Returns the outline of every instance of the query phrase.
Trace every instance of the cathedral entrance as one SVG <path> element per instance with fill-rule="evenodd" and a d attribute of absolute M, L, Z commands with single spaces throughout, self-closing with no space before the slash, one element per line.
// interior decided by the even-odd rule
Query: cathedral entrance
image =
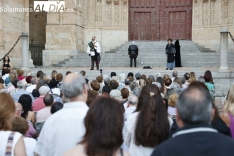
<path fill-rule="evenodd" d="M 167 40 L 168 38 L 184 40 L 191 40 L 192 34 L 192 0 L 130 0 L 129 3 L 129 40 L 150 40 L 152 41 Z"/>

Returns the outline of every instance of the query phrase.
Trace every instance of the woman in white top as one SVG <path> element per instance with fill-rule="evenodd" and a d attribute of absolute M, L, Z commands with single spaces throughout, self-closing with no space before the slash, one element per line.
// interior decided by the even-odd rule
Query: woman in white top
<path fill-rule="evenodd" d="M 136 111 L 128 117 L 127 123 L 126 125 L 127 133 L 125 137 L 125 143 L 129 148 L 129 153 L 133 156 L 150 156 L 152 153 L 155 147 L 167 139 L 168 139 L 170 126 L 166 108 L 164 104 L 159 90 L 157 86 L 152 84 L 148 84 L 143 87 L 139 99 Z"/>
<path fill-rule="evenodd" d="M 15 106 L 14 102 L 10 95 L 6 93 L 2 92 L 1 94 L 0 92 L 0 124 L 0 154 L 1 156 L 5 156 L 7 154 L 11 156 L 26 156 L 25 147 L 22 135 L 20 133 L 11 131 L 12 126 L 11 121 L 13 117 L 14 119 L 16 109 Z"/>
<path fill-rule="evenodd" d="M 122 108 L 118 101 L 111 98 L 103 97 L 99 97 L 90 107 L 88 111 L 84 121 L 86 132 L 84 136 L 82 141 L 72 149 L 66 152 L 64 156 L 88 156 L 86 155 L 93 156 L 129 156 L 129 154 L 122 150 L 121 146 L 123 142 L 122 128 L 124 123 L 123 112 Z"/>

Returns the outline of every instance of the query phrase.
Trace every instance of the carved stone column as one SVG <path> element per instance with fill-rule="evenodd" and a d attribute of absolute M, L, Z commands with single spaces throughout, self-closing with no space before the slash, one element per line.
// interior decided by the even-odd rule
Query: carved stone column
<path fill-rule="evenodd" d="M 220 34 L 221 32 L 220 45 L 220 65 L 219 72 L 231 72 L 229 71 L 228 62 L 228 28 L 221 28 Z"/>
<path fill-rule="evenodd" d="M 24 32 L 22 32 L 21 37 L 22 35 L 21 40 L 21 69 L 26 70 L 24 71 L 28 71 L 29 69 L 29 60 L 28 62 L 29 58 L 28 53 L 29 53 L 28 40 L 28 34 Z"/>

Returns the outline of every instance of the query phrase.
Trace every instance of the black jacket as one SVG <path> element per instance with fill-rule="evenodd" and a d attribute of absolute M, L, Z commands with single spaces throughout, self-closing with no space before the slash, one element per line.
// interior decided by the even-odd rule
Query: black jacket
<path fill-rule="evenodd" d="M 219 133 L 210 131 L 199 130 L 195 132 L 190 132 L 183 134 L 178 135 L 168 140 L 156 147 L 151 156 L 234 156 L 234 140 L 231 138 Z M 206 125 L 205 126 L 199 125 L 201 126 L 188 126 L 180 130 L 179 132 L 186 132 L 183 130 L 196 130 L 193 128 L 207 128 L 211 130 L 215 130 L 210 128 L 210 127 Z"/>
<path fill-rule="evenodd" d="M 130 45 L 128 49 L 128 54 L 130 58 L 137 58 L 138 53 L 138 49 L 137 45 Z"/>

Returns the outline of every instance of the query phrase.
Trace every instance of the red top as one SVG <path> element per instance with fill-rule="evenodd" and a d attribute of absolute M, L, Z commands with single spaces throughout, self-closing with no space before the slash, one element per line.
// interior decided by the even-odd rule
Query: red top
<path fill-rule="evenodd" d="M 44 96 L 41 96 L 35 100 L 34 101 L 32 107 L 33 111 L 38 111 L 46 107 L 45 106 L 45 105 L 43 101 Z"/>

